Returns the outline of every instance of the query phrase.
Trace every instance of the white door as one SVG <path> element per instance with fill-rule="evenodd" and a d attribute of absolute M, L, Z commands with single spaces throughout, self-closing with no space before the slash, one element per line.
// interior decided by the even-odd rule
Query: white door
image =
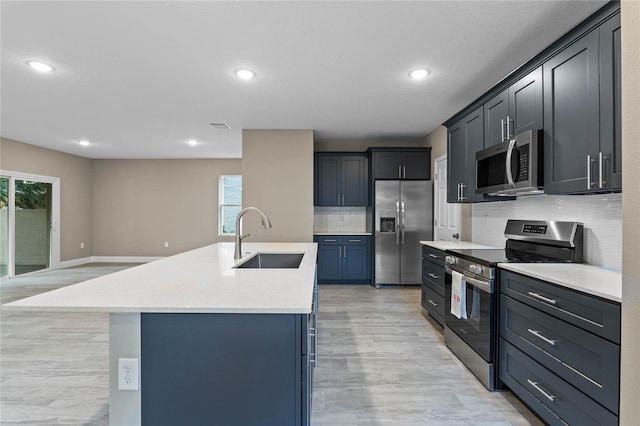
<path fill-rule="evenodd" d="M 460 204 L 447 202 L 447 156 L 444 155 L 434 159 L 434 240 L 438 240 L 455 241 L 460 239 L 461 221 L 461 213 Z"/>

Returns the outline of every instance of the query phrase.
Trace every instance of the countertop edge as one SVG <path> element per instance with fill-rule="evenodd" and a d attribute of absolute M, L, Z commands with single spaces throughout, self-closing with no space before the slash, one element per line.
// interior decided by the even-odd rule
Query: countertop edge
<path fill-rule="evenodd" d="M 558 285 L 562 287 L 570 289 L 618 303 L 622 303 L 621 290 L 621 272 L 610 270 L 594 265 L 578 264 L 529 264 L 507 263 L 499 263 L 498 267 L 505 270 Z M 591 278 L 594 280 L 604 278 L 619 280 L 619 283 L 610 284 L 615 287 L 614 291 L 607 291 L 603 289 L 596 288 L 592 286 L 569 281 L 550 270 L 561 265 L 566 268 L 579 268 L 575 271 L 582 269 L 588 268 L 592 274 Z M 531 269 L 548 269 L 543 272 Z M 600 275 L 594 278 L 593 274 Z"/>

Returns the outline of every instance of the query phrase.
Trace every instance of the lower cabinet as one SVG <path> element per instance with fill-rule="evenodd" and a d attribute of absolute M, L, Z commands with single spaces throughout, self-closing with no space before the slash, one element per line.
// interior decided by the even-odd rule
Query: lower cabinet
<path fill-rule="evenodd" d="M 444 285 L 445 273 L 444 264 L 445 252 L 428 246 L 423 246 L 422 251 L 422 280 L 421 305 L 436 322 L 444 327 L 445 304 L 444 293 Z"/>
<path fill-rule="evenodd" d="M 370 284 L 371 280 L 371 236 L 365 235 L 338 235 L 324 236 L 314 236 L 314 242 L 318 242 L 318 282 L 325 284 Z"/>
<path fill-rule="evenodd" d="M 620 360 L 620 304 L 511 272 L 500 271 L 499 378 L 549 424 L 602 425 L 616 424 L 619 410 Z"/>

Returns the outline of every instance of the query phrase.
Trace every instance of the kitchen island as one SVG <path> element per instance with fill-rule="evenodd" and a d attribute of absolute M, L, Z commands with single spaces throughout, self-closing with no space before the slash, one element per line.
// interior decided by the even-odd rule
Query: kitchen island
<path fill-rule="evenodd" d="M 317 249 L 314 243 L 245 243 L 243 260 L 233 260 L 233 243 L 219 243 L 4 305 L 3 310 L 108 312 L 110 324 L 109 354 L 110 378 L 109 407 L 110 425 L 143 424 L 309 424 L 311 386 L 315 353 L 315 269 Z M 258 252 L 304 254 L 297 268 L 238 268 Z M 138 359 L 139 373 L 126 377 L 124 387 L 137 387 L 137 390 L 119 390 L 119 360 Z"/>

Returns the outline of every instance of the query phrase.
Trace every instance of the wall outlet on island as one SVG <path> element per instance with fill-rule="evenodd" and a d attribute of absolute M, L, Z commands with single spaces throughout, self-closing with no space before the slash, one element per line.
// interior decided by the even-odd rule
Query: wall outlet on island
<path fill-rule="evenodd" d="M 139 375 L 138 374 L 138 358 L 118 358 L 118 390 L 138 390 Z"/>
<path fill-rule="evenodd" d="M 83 249 L 84 247 L 84 242 L 81 242 L 80 244 L 80 248 Z"/>
<path fill-rule="evenodd" d="M 168 242 L 164 242 L 164 247 L 167 248 L 169 247 L 169 243 Z"/>

